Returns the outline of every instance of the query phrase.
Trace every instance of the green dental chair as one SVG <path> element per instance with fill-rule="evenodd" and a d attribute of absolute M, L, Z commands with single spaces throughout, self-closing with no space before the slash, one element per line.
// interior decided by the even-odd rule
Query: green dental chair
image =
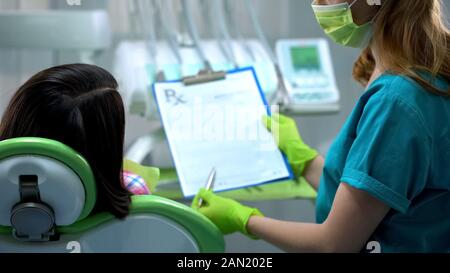
<path fill-rule="evenodd" d="M 0 252 L 55 253 L 59 252 L 74 253 L 121 253 L 126 252 L 163 253 L 224 252 L 224 238 L 216 226 L 205 217 L 185 205 L 160 197 L 152 195 L 132 197 L 132 203 L 129 216 L 123 220 L 119 220 L 109 213 L 92 214 L 96 199 L 96 186 L 92 172 L 86 160 L 68 146 L 53 140 L 34 138 L 17 138 L 0 142 Z"/>

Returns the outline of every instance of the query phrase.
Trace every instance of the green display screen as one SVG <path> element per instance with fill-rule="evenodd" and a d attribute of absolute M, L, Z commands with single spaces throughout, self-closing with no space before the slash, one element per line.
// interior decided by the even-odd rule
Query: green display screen
<path fill-rule="evenodd" d="M 302 70 L 308 69 L 309 70 L 320 70 L 320 64 L 318 48 L 313 46 L 308 46 L 306 47 L 292 47 L 291 50 L 291 57 L 294 69 L 297 71 Z"/>

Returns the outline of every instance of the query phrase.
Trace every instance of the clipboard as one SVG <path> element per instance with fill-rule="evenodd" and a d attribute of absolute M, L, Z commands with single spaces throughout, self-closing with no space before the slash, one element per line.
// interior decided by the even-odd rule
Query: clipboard
<path fill-rule="evenodd" d="M 167 114 L 171 112 L 165 108 L 168 102 L 163 92 L 165 86 L 170 86 L 175 85 L 179 88 L 183 88 L 181 92 L 187 92 L 184 88 L 194 90 L 193 88 L 204 86 L 211 84 L 225 83 L 233 78 L 244 74 L 249 80 L 251 75 L 253 80 L 247 84 L 254 85 L 253 91 L 258 93 L 258 99 L 262 100 L 257 103 L 264 108 L 264 114 L 271 115 L 271 111 L 260 85 L 253 67 L 249 67 L 233 70 L 226 72 L 222 71 L 216 72 L 207 67 L 196 76 L 188 77 L 175 81 L 155 82 L 152 87 L 153 93 L 162 122 L 163 126 L 166 131 L 171 131 Z M 277 147 L 271 134 L 264 128 L 265 132 L 270 135 L 270 139 L 275 147 L 266 153 L 260 152 L 264 155 L 270 155 L 270 162 L 276 162 L 273 172 L 269 162 L 265 162 L 264 157 L 258 159 L 255 165 L 258 165 L 255 170 L 265 164 L 264 173 L 268 174 L 267 179 L 262 178 L 265 174 L 260 178 L 255 175 L 256 178 L 249 179 L 246 183 L 246 177 L 239 178 L 239 174 L 235 175 L 236 179 L 235 184 L 230 181 L 221 183 L 221 176 L 232 172 L 225 167 L 222 173 L 221 166 L 214 166 L 217 170 L 217 181 L 215 191 L 219 192 L 232 190 L 290 179 L 294 177 L 292 170 L 286 158 Z M 205 166 L 197 166 L 195 172 L 200 172 L 198 180 L 190 181 L 196 174 L 186 175 L 187 172 L 194 172 L 190 170 L 186 172 L 187 167 L 183 166 L 188 160 L 183 161 L 180 151 L 186 148 L 179 148 L 180 144 L 175 141 L 172 133 L 166 132 L 170 150 L 177 172 L 180 182 L 183 195 L 187 198 L 193 197 L 202 186 L 204 182 L 204 178 L 211 169 L 207 161 L 208 154 L 199 154 L 200 161 L 206 161 Z M 235 154 L 235 158 L 242 157 L 242 154 Z M 231 179 L 232 175 L 229 177 L 224 177 L 223 180 Z M 256 94 L 252 95 L 256 98 Z M 271 145 L 268 139 L 269 146 Z"/>

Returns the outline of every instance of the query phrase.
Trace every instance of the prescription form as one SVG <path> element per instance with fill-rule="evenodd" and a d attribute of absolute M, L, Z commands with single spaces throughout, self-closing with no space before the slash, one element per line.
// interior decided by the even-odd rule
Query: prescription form
<path fill-rule="evenodd" d="M 287 162 L 279 150 L 272 135 L 265 127 L 261 118 L 270 111 L 261 92 L 253 68 L 247 68 L 227 73 L 226 79 L 222 80 L 186 86 L 181 82 L 162 82 L 153 84 L 153 90 L 183 193 L 184 197 L 193 197 L 201 187 L 205 187 L 205 182 L 212 168 L 216 169 L 217 173 L 215 182 L 214 191 L 223 191 L 256 185 L 290 178 L 291 174 Z"/>

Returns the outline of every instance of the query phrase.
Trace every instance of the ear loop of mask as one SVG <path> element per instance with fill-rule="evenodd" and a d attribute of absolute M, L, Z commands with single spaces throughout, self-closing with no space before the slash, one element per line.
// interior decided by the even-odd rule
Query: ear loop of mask
<path fill-rule="evenodd" d="M 350 5 L 349 3 L 349 10 L 355 3 L 359 0 L 354 0 Z"/>
<path fill-rule="evenodd" d="M 375 15 L 374 16 L 372 20 L 371 19 L 371 23 L 374 23 L 380 14 L 382 9 L 383 9 L 383 5 L 380 5 L 379 9 Z M 388 0 L 384 0 L 386 1 Z"/>
<path fill-rule="evenodd" d="M 373 16 L 372 20 L 368 22 L 368 23 L 373 25 L 376 20 L 380 14 L 382 9 L 383 9 L 383 5 L 380 5 L 379 9 L 375 15 Z M 351 4 L 353 5 L 357 0 L 356 0 Z M 367 42 L 368 43 L 370 43 L 370 39 L 371 40 L 370 38 Z M 370 30 L 373 31 L 373 30 L 374 29 Z"/>
<path fill-rule="evenodd" d="M 372 19 L 367 23 L 374 23 L 376 19 L 380 13 L 381 10 L 383 6 L 382 4 L 379 9 Z M 351 9 L 351 7 L 359 0 L 355 0 L 350 4 L 349 5 L 349 9 Z"/>

